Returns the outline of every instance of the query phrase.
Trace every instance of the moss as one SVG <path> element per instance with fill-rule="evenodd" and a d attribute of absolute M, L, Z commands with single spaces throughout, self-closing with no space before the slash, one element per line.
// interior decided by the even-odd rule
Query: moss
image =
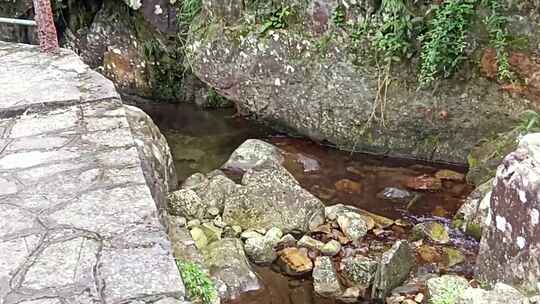
<path fill-rule="evenodd" d="M 198 264 L 189 261 L 177 260 L 177 266 L 179 270 L 188 294 L 190 300 L 194 301 L 198 300 L 205 304 L 215 303 L 218 298 L 218 294 L 215 285 L 207 274 L 202 269 Z"/>
<path fill-rule="evenodd" d="M 470 236 L 474 237 L 476 240 L 480 240 L 482 235 L 482 229 L 480 225 L 472 223 L 468 223 L 470 224 L 467 224 L 465 233 Z"/>

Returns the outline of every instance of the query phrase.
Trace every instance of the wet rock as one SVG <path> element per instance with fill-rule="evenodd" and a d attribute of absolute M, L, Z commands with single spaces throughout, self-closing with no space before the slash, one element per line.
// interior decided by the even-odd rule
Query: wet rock
<path fill-rule="evenodd" d="M 384 188 L 381 192 L 377 194 L 377 197 L 384 199 L 403 202 L 407 201 L 412 198 L 412 194 L 408 191 L 399 188 L 391 187 L 386 187 L 388 188 Z"/>
<path fill-rule="evenodd" d="M 434 278 L 427 280 L 427 286 L 429 302 L 432 303 L 456 303 L 456 302 L 460 296 L 469 286 L 468 280 L 462 277 L 454 275 L 445 275 L 440 277 Z"/>
<path fill-rule="evenodd" d="M 266 265 L 270 264 L 277 258 L 277 254 L 275 248 L 283 234 L 280 230 L 276 228 L 271 228 L 264 236 L 258 237 L 248 238 L 245 242 L 244 248 L 247 255 L 253 262 L 257 264 Z"/>
<path fill-rule="evenodd" d="M 491 192 L 493 188 L 493 178 L 477 187 L 467 198 L 454 217 L 453 224 L 454 226 L 467 234 L 472 236 L 479 240 L 488 214 L 491 196 Z"/>
<path fill-rule="evenodd" d="M 540 149 L 540 134 L 536 133 L 525 136 L 520 143 L 520 148 L 506 157 L 498 169 L 490 202 L 490 208 L 483 233 L 477 263 L 478 267 L 477 274 L 478 278 L 491 283 L 500 282 L 512 284 L 525 290 L 539 290 L 540 270 L 540 230 L 538 226 L 540 222 L 540 200 L 538 196 L 540 185 L 540 161 L 536 158 Z"/>
<path fill-rule="evenodd" d="M 365 289 L 369 287 L 373 282 L 377 268 L 377 262 L 367 257 L 362 256 L 358 256 L 350 257 L 346 258 L 341 261 L 341 272 L 344 277 L 351 286 L 356 286 Z"/>
<path fill-rule="evenodd" d="M 313 272 L 313 279 L 314 289 L 316 293 L 324 297 L 337 297 L 341 295 L 343 291 L 336 271 L 333 263 L 330 257 L 322 256 L 316 258 L 314 267 Z"/>
<path fill-rule="evenodd" d="M 351 194 L 357 194 L 361 192 L 362 190 L 362 185 L 358 182 L 353 181 L 348 179 L 343 179 L 338 181 L 334 184 L 337 191 L 338 191 Z"/>
<path fill-rule="evenodd" d="M 464 174 L 450 170 L 444 169 L 442 170 L 440 170 L 435 173 L 435 178 L 442 180 L 446 180 L 463 181 L 465 178 Z"/>
<path fill-rule="evenodd" d="M 421 190 L 436 191 L 441 189 L 442 187 L 442 183 L 440 179 L 431 177 L 427 175 L 420 175 L 422 176 L 413 177 L 406 179 L 404 182 L 405 187 L 415 190 Z"/>
<path fill-rule="evenodd" d="M 372 289 L 372 298 L 383 299 L 389 294 L 391 290 L 403 283 L 407 278 L 411 270 L 415 265 L 415 257 L 408 242 L 403 240 L 400 240 L 395 243 L 390 250 L 386 251 L 382 256 L 377 268 Z"/>
<path fill-rule="evenodd" d="M 321 249 L 321 253 L 324 255 L 330 256 L 334 256 L 338 254 L 339 253 L 341 249 L 341 245 L 338 241 L 334 240 L 329 240 Z"/>
<path fill-rule="evenodd" d="M 236 239 L 223 239 L 219 241 L 214 242 L 203 248 L 202 253 L 205 260 L 205 264 L 210 271 L 211 276 L 215 280 L 219 294 L 222 299 L 228 299 L 237 298 L 240 294 L 261 289 L 262 285 L 254 271 L 251 269 L 242 244 L 240 240 Z"/>
<path fill-rule="evenodd" d="M 245 172 L 242 181 L 242 185 L 225 198 L 225 205 L 222 219 L 229 225 L 238 225 L 245 229 L 268 229 L 272 227 L 278 228 L 287 233 L 292 231 L 307 232 L 319 226 L 324 223 L 324 206 L 320 200 L 301 187 L 291 174 L 278 163 L 271 161 L 266 161 Z"/>
<path fill-rule="evenodd" d="M 272 144 L 256 139 L 248 139 L 234 151 L 228 160 L 222 167 L 222 169 L 248 171 L 246 170 L 251 169 L 267 160 L 273 161 L 279 163 L 283 163 L 283 157 L 280 150 Z"/>
<path fill-rule="evenodd" d="M 312 271 L 313 267 L 313 262 L 308 256 L 305 250 L 301 250 L 297 248 L 292 247 L 290 248 L 286 248 L 279 252 L 279 256 L 278 263 L 283 271 L 287 274 L 291 276 L 298 276 L 303 275 Z"/>
<path fill-rule="evenodd" d="M 324 243 L 309 236 L 305 235 L 297 242 L 297 246 L 307 248 L 312 250 L 321 251 L 325 244 Z"/>
<path fill-rule="evenodd" d="M 394 221 L 388 218 L 378 215 L 369 212 L 355 207 L 341 204 L 337 204 L 335 205 L 326 207 L 324 212 L 327 219 L 331 221 L 337 220 L 338 216 L 344 214 L 348 212 L 353 212 L 361 215 L 366 222 L 370 231 L 375 225 L 379 228 L 386 228 L 394 224 Z"/>
<path fill-rule="evenodd" d="M 368 223 L 364 219 L 363 217 L 356 213 L 352 212 L 347 212 L 342 215 L 338 216 L 337 221 L 340 228 L 346 236 L 354 242 L 358 241 L 366 235 L 369 229 Z"/>
<path fill-rule="evenodd" d="M 415 239 L 426 238 L 436 243 L 441 244 L 447 244 L 450 240 L 447 228 L 442 224 L 437 222 L 431 221 L 433 222 L 420 223 L 413 227 L 413 232 Z"/>
<path fill-rule="evenodd" d="M 501 283 L 497 283 L 492 290 L 487 291 L 479 288 L 474 288 L 470 287 L 463 291 L 456 301 L 456 304 L 528 304 L 532 302 L 517 290 L 511 286 Z"/>

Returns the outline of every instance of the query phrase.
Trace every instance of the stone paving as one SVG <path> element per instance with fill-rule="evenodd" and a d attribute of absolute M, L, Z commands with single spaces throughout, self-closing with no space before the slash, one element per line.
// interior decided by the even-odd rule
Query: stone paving
<path fill-rule="evenodd" d="M 113 303 L 182 303 L 184 299 L 184 287 L 175 265 L 167 235 L 158 218 L 158 211 L 144 177 L 140 159 L 121 101 L 111 82 L 89 69 L 72 52 L 64 51 L 56 55 L 39 54 L 36 47 L 0 42 L 0 304 Z"/>

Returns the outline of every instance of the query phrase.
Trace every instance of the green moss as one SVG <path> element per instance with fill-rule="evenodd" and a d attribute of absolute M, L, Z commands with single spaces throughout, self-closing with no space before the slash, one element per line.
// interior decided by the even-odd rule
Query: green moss
<path fill-rule="evenodd" d="M 476 240 L 480 240 L 482 236 L 482 229 L 480 225 L 472 223 L 468 223 L 470 224 L 467 224 L 465 233 L 470 236 L 474 237 Z"/>
<path fill-rule="evenodd" d="M 177 265 L 190 300 L 198 300 L 205 304 L 215 303 L 218 298 L 217 290 L 214 284 L 210 278 L 202 269 L 198 264 L 187 261 L 177 260 Z"/>
<path fill-rule="evenodd" d="M 460 295 L 464 292 L 466 287 L 458 283 L 451 279 L 446 286 L 442 286 L 440 292 L 430 298 L 428 302 L 430 304 L 456 304 L 457 301 Z"/>

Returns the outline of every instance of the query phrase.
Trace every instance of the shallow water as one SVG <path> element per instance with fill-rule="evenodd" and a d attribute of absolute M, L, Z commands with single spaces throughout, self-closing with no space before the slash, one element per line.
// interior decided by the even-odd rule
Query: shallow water
<path fill-rule="evenodd" d="M 378 236 L 371 233 L 362 241 L 359 249 L 371 253 L 384 251 L 398 239 L 409 238 L 412 225 L 425 221 L 437 220 L 449 227 L 451 219 L 473 187 L 462 181 L 444 181 L 439 191 L 412 191 L 413 198 L 397 202 L 381 198 L 378 194 L 386 187 L 394 187 L 405 189 L 404 184 L 407 180 L 424 174 L 432 177 L 439 169 L 450 169 L 465 174 L 466 168 L 457 166 L 425 163 L 417 161 L 380 157 L 363 154 L 352 154 L 316 144 L 308 140 L 286 137 L 256 123 L 235 117 L 233 109 L 203 110 L 187 104 L 147 104 L 139 106 L 151 116 L 167 139 L 171 148 L 180 182 L 195 172 L 207 173 L 221 166 L 241 143 L 250 138 L 259 138 L 270 142 L 285 151 L 285 166 L 305 188 L 317 196 L 327 205 L 341 203 L 354 206 L 391 219 L 411 223 L 408 227 L 395 227 Z M 301 279 L 284 276 L 270 268 L 254 266 L 266 288 L 256 293 L 244 295 L 231 303 L 252 304 L 297 304 L 304 303 L 324 304 L 336 302 L 315 295 L 309 277 Z M 445 247 L 458 248 L 465 257 L 465 262 L 452 267 L 445 267 L 417 256 L 418 268 L 415 275 L 435 272 L 444 273 L 458 273 L 468 277 L 472 276 L 478 244 L 475 240 L 451 229 L 451 243 L 444 245 L 427 244 L 441 254 Z M 325 235 L 312 235 L 324 241 Z M 341 256 L 337 255 L 333 260 L 338 264 Z M 358 303 L 377 303 L 368 300 Z"/>

